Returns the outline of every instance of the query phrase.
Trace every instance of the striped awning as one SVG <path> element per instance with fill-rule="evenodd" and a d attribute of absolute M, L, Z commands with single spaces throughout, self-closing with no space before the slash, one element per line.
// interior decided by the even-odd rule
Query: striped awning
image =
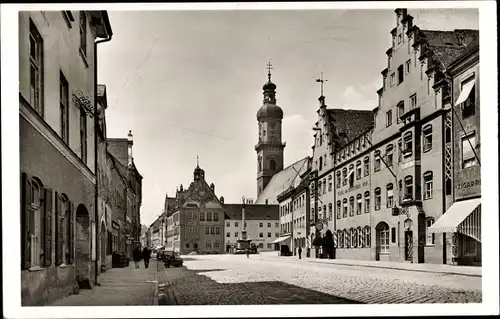
<path fill-rule="evenodd" d="M 279 237 L 279 238 L 271 242 L 272 244 L 279 243 L 291 237 L 289 236 L 282 236 L 284 237 Z"/>
<path fill-rule="evenodd" d="M 478 216 L 473 214 L 482 202 L 480 198 L 475 199 L 466 200 L 453 203 L 451 207 L 427 230 L 431 233 L 450 233 L 459 232 L 469 236 L 469 234 L 462 232 L 464 231 L 472 233 L 472 229 L 464 224 L 466 222 L 468 226 L 471 221 L 470 216 Z M 480 234 L 480 218 L 475 217 L 476 227 Z"/>

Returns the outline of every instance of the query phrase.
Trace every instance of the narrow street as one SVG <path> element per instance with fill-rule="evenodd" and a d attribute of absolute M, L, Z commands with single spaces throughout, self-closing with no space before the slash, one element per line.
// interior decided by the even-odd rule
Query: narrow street
<path fill-rule="evenodd" d="M 319 263 L 307 259 L 298 260 L 291 257 L 271 259 L 254 254 L 247 259 L 244 255 L 211 255 L 197 256 L 184 256 L 184 267 L 164 269 L 160 264 L 158 279 L 160 284 L 160 295 L 165 294 L 164 300 L 160 299 L 159 304 L 201 305 L 212 304 L 216 305 L 235 304 L 303 304 L 320 303 L 324 304 L 355 303 L 383 304 L 388 303 L 476 303 L 482 301 L 481 284 L 481 277 L 375 268 L 347 266 Z"/>

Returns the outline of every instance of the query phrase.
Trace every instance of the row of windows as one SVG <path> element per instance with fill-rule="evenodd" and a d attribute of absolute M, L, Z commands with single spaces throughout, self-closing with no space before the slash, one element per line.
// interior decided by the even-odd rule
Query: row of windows
<path fill-rule="evenodd" d="M 340 248 L 367 248 L 371 246 L 371 229 L 368 225 L 364 227 L 360 227 L 340 230 L 337 230 L 337 234 L 338 246 Z"/>
<path fill-rule="evenodd" d="M 226 227 L 230 227 L 231 226 L 231 222 L 229 221 L 226 222 Z M 272 223 L 271 222 L 267 222 L 267 227 L 270 228 L 272 227 Z M 234 222 L 234 227 L 239 227 L 239 222 Z M 260 228 L 262 228 L 264 227 L 264 223 L 262 222 L 260 222 L 259 225 Z M 279 227 L 279 222 L 275 222 L 275 226 L 276 228 Z M 247 222 L 245 222 L 245 227 L 247 227 Z"/>
<path fill-rule="evenodd" d="M 299 197 L 281 206 L 280 207 L 280 216 L 283 216 L 290 213 L 295 210 L 302 207 L 306 204 L 305 200 L 305 196 L 304 194 Z"/>
<path fill-rule="evenodd" d="M 364 213 L 369 213 L 370 209 L 370 192 L 366 191 L 364 194 L 364 201 L 361 194 L 357 194 L 356 199 L 352 195 L 349 199 L 349 206 L 348 203 L 348 199 L 344 197 L 343 201 L 337 201 L 337 219 L 344 218 L 348 216 L 360 215 L 363 211 L 363 201 L 364 203 Z M 413 176 L 408 176 L 404 178 L 404 193 L 401 193 L 403 189 L 402 187 L 403 181 L 399 180 L 399 190 L 401 199 L 413 199 Z M 423 181 L 424 187 L 423 198 L 424 200 L 431 199 L 433 194 L 433 173 L 429 171 L 423 174 Z M 386 207 L 390 208 L 394 206 L 394 188 L 392 183 L 386 184 Z M 374 191 L 375 197 L 375 201 L 374 210 L 381 210 L 381 188 L 377 187 Z M 331 204 L 329 206 L 331 209 Z"/>
<path fill-rule="evenodd" d="M 200 221 L 217 221 L 219 220 L 219 216 L 218 212 L 200 212 Z M 193 220 L 197 219 L 196 218 L 196 213 L 194 213 L 194 217 Z"/>
<path fill-rule="evenodd" d="M 301 216 L 303 217 L 296 218 L 293 222 L 293 225 L 294 229 L 297 228 L 303 228 L 306 226 L 305 223 L 305 216 Z M 281 225 L 281 232 L 283 233 L 287 233 L 292 231 L 292 222 L 287 222 L 282 224 Z"/>
<path fill-rule="evenodd" d="M 219 235 L 220 233 L 220 227 L 205 227 L 205 234 L 207 235 L 211 234 L 209 235 Z"/>
<path fill-rule="evenodd" d="M 44 60 L 44 46 L 43 39 L 34 22 L 30 18 L 29 35 L 30 67 L 30 94 L 29 101 L 31 106 L 43 117 L 44 113 L 43 99 L 44 79 Z M 62 140 L 67 144 L 69 143 L 69 110 L 70 106 L 69 91 L 69 83 L 60 69 L 60 92 L 59 106 L 60 112 L 59 123 L 60 121 L 59 133 Z M 87 115 L 84 109 L 80 106 L 80 158 L 86 165 L 87 161 Z M 87 34 L 87 19 L 84 11 L 80 11 L 80 51 L 83 56 L 86 56 L 87 48 L 86 44 Z M 68 15 L 68 11 L 63 11 L 63 15 Z"/>
<path fill-rule="evenodd" d="M 72 203 L 65 194 L 60 194 L 44 187 L 41 181 L 35 177 L 29 177 L 24 173 L 21 184 L 23 188 L 21 212 L 22 222 L 22 265 L 23 269 L 47 267 L 55 263 L 56 266 L 72 263 L 74 258 L 74 227 L 73 222 L 76 212 Z M 55 243 L 55 260 L 52 259 L 52 244 Z"/>
<path fill-rule="evenodd" d="M 268 232 L 267 235 L 268 238 L 271 238 L 272 237 L 272 233 L 270 232 Z M 231 237 L 231 233 L 230 232 L 226 232 L 226 237 Z M 260 238 L 263 238 L 264 237 L 264 233 L 260 232 L 259 235 Z M 234 237 L 238 237 L 240 233 L 236 232 L 234 233 Z M 279 233 L 275 233 L 275 237 L 279 237 Z"/>
<path fill-rule="evenodd" d="M 405 112 L 405 105 L 404 101 L 400 101 L 397 105 L 397 115 L 396 122 L 399 123 L 401 122 L 401 118 Z M 415 93 L 409 97 L 409 105 L 410 105 L 409 109 L 411 110 L 416 108 L 417 106 L 417 94 Z M 386 112 L 386 127 L 390 127 L 393 123 L 392 110 L 390 110 Z"/>

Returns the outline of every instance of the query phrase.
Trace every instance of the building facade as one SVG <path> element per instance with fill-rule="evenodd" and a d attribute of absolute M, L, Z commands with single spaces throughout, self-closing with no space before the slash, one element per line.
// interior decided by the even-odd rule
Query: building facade
<path fill-rule="evenodd" d="M 94 209 L 96 176 L 94 162 L 95 151 L 94 138 L 95 131 L 92 122 L 95 110 L 94 89 L 96 85 L 94 69 L 94 41 L 98 38 L 109 38 L 112 32 L 106 11 L 24 11 L 19 13 L 19 97 L 21 193 L 21 286 L 23 307 L 43 305 L 70 294 L 78 287 L 77 283 L 94 277 L 95 257 L 95 241 L 92 237 L 96 230 Z"/>
<path fill-rule="evenodd" d="M 208 185 L 205 179 L 205 172 L 198 165 L 193 172 L 194 178 L 188 189 L 184 189 L 182 184 L 176 193 L 176 201 L 174 206 L 167 212 L 166 216 L 167 226 L 167 242 L 166 247 L 170 247 L 181 254 L 187 254 L 194 252 L 201 254 L 219 254 L 224 252 L 224 211 L 222 203 L 215 195 L 215 185 L 212 183 Z"/>
<path fill-rule="evenodd" d="M 453 200 L 446 202 L 446 211 L 430 228 L 431 232 L 430 236 L 442 236 L 447 240 L 446 262 L 461 265 L 481 265 L 482 261 L 481 242 L 481 201 L 480 140 L 479 55 L 479 40 L 476 36 L 463 51 L 446 69 L 447 78 L 450 82 L 442 82 L 452 86 L 452 92 L 445 101 L 448 110 L 446 120 L 447 129 L 445 138 L 447 165 L 445 173 L 449 176 L 447 190 L 452 192 Z"/>
<path fill-rule="evenodd" d="M 275 174 L 284 169 L 284 149 L 286 144 L 282 142 L 282 126 L 283 112 L 281 108 L 276 105 L 276 85 L 271 82 L 271 74 L 269 69 L 268 78 L 268 82 L 263 86 L 264 104 L 258 111 L 257 116 L 259 136 L 258 144 L 254 147 L 257 153 L 257 195 L 260 195 Z"/>
<path fill-rule="evenodd" d="M 335 168 L 336 258 L 359 259 L 424 263 L 449 263 L 450 239 L 445 236 L 434 236 L 430 228 L 445 211 L 446 206 L 452 202 L 452 186 L 451 156 L 447 156 L 450 145 L 451 128 L 446 104 L 450 91 L 444 80 L 446 67 L 464 51 L 478 33 L 473 30 L 435 31 L 421 30 L 413 24 L 413 19 L 405 9 L 396 9 L 396 26 L 392 31 L 392 46 L 387 51 L 388 67 L 382 71 L 383 85 L 379 92 L 379 104 L 373 111 L 373 127 L 351 139 L 334 151 Z"/>
<path fill-rule="evenodd" d="M 247 239 L 251 240 L 251 243 L 256 245 L 258 251 L 264 251 L 275 250 L 274 240 L 279 237 L 279 230 L 278 205 L 267 205 L 245 204 L 245 225 L 243 225 L 242 214 L 243 204 L 224 204 L 224 237 L 225 241 L 224 252 L 229 253 L 236 247 L 238 239 L 242 239 L 241 235 L 244 226 L 247 233 Z"/>
<path fill-rule="evenodd" d="M 133 136 L 130 130 L 126 138 L 107 138 L 107 144 L 108 152 L 115 158 L 115 166 L 118 170 L 121 176 L 125 178 L 127 187 L 124 194 L 125 206 L 123 232 L 125 239 L 125 245 L 122 249 L 130 259 L 132 256 L 134 247 L 140 244 L 140 209 L 142 202 L 142 177 L 135 164 L 133 156 Z"/>

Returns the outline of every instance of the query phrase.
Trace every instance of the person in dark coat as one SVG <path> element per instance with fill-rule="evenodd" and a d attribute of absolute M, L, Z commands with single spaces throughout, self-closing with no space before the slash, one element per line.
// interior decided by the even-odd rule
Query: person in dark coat
<path fill-rule="evenodd" d="M 300 260 L 301 258 L 302 248 L 299 246 L 298 250 L 299 258 Z"/>
<path fill-rule="evenodd" d="M 145 246 L 142 252 L 142 257 L 144 260 L 145 268 L 148 268 L 149 264 L 150 257 L 151 255 L 151 251 L 146 247 Z"/>
<path fill-rule="evenodd" d="M 136 246 L 136 247 L 133 252 L 133 257 L 135 264 L 135 268 L 139 268 L 139 264 L 141 257 L 141 251 L 139 246 Z"/>

